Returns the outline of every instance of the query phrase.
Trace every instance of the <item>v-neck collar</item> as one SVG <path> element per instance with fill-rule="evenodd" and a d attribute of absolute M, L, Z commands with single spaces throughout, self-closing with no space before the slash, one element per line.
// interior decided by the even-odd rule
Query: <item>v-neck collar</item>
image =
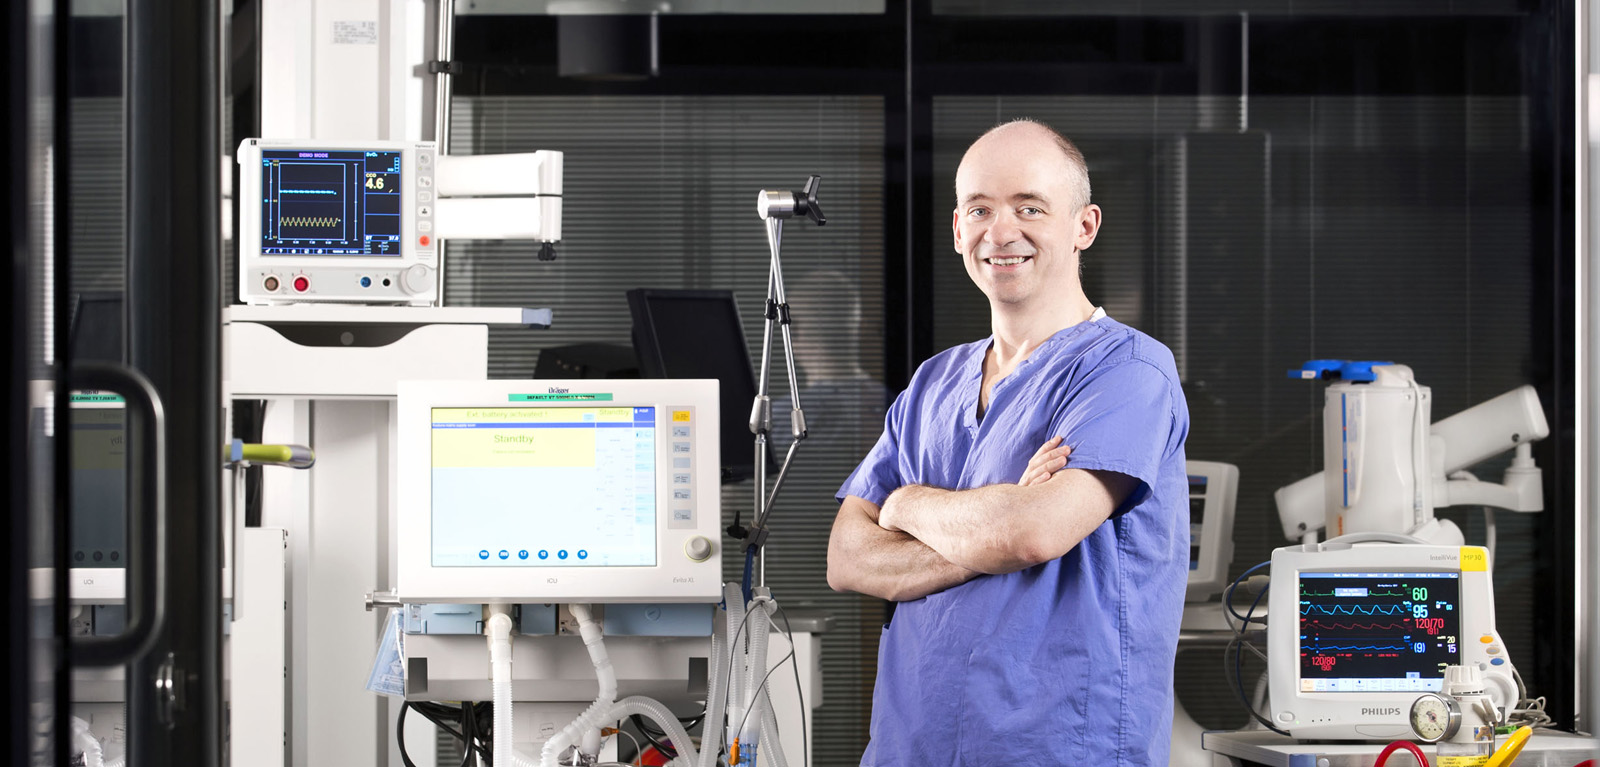
<path fill-rule="evenodd" d="M 994 343 L 993 333 L 978 345 L 978 350 L 966 364 L 965 373 L 969 396 L 963 406 L 963 424 L 967 429 L 976 431 L 981 425 L 983 419 L 977 413 L 982 391 L 984 363 Z M 1052 346 L 1073 338 L 1102 319 L 1108 316 L 1103 307 L 1097 307 L 1088 319 L 1059 331 L 1043 341 L 1007 375 L 996 381 L 984 417 L 992 411 L 1002 386 L 1016 379 L 1021 372 L 1035 361 L 1040 353 Z"/>

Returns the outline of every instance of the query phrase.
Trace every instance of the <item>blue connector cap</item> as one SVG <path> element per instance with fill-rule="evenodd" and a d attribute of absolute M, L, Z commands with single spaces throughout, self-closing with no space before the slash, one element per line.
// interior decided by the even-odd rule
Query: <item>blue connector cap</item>
<path fill-rule="evenodd" d="M 1377 376 L 1372 369 L 1376 366 L 1395 364 L 1389 361 L 1360 361 L 1324 359 L 1307 361 L 1300 369 L 1288 370 L 1288 377 L 1300 380 L 1335 379 L 1356 382 L 1374 382 Z"/>

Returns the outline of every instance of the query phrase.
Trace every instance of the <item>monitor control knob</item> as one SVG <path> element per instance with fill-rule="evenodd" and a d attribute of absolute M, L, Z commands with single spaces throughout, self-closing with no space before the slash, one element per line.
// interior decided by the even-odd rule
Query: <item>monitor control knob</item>
<path fill-rule="evenodd" d="M 403 271 L 400 278 L 401 286 L 406 292 L 414 295 L 427 292 L 432 289 L 434 282 L 433 274 L 430 268 L 420 264 L 416 264 Z"/>
<path fill-rule="evenodd" d="M 699 562 L 704 562 L 712 555 L 713 545 L 705 536 L 696 535 L 687 540 L 685 547 L 685 552 L 692 561 Z"/>

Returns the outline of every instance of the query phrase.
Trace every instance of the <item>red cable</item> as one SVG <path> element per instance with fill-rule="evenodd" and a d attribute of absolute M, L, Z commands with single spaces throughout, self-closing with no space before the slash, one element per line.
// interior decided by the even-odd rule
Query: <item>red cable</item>
<path fill-rule="evenodd" d="M 1399 750 L 1408 750 L 1417 760 L 1421 767 L 1428 767 L 1429 764 L 1425 755 L 1416 745 L 1408 741 L 1394 741 L 1384 748 L 1377 757 L 1374 767 L 1384 767 L 1389 756 Z"/>

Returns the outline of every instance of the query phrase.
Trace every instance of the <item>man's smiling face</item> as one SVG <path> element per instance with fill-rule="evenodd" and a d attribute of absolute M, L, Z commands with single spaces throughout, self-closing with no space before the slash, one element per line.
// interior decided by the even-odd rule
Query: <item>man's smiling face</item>
<path fill-rule="evenodd" d="M 1078 282 L 1078 251 L 1092 244 L 1098 223 L 1098 208 L 1083 201 L 1079 181 L 1082 171 L 1072 164 L 1047 130 L 1032 124 L 1012 124 L 990 133 L 973 145 L 964 157 L 956 176 L 957 205 L 953 225 L 956 250 L 963 256 L 968 274 L 994 305 L 1023 306 L 1034 300 L 1065 300 Z"/>

